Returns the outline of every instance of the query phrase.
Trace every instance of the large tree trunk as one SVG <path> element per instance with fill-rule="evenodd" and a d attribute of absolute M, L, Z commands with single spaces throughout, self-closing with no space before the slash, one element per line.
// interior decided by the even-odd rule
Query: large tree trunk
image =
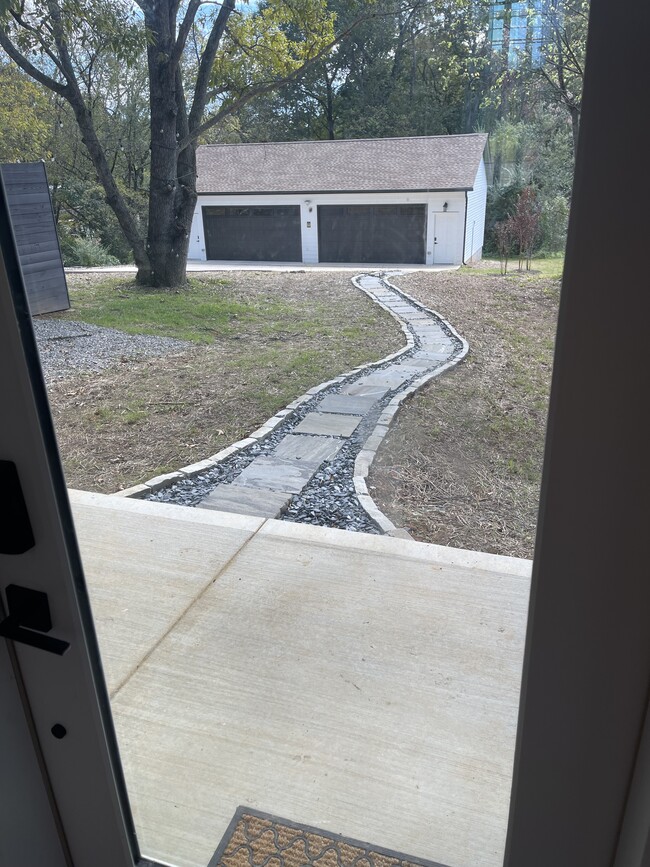
<path fill-rule="evenodd" d="M 151 3 L 147 8 L 145 20 L 150 36 L 147 53 L 149 76 L 151 128 L 151 162 L 147 251 L 151 267 L 138 268 L 138 282 L 158 287 L 173 287 L 185 284 L 188 247 L 192 220 L 197 199 L 196 186 L 196 154 L 197 142 L 193 135 L 200 126 L 214 58 L 227 22 L 234 8 L 235 0 L 224 0 L 201 59 L 193 96 L 192 110 L 188 113 L 183 86 L 178 50 L 175 16 L 169 14 L 169 3 Z"/>
<path fill-rule="evenodd" d="M 191 204 L 192 211 L 196 200 L 195 185 L 195 145 L 188 146 L 179 160 L 178 142 L 186 127 L 186 114 L 180 75 L 172 57 L 175 34 L 170 29 L 170 17 L 164 14 L 164 3 L 147 16 L 147 25 L 152 36 L 148 48 L 148 62 L 150 87 L 151 151 L 149 214 L 147 245 L 150 266 L 138 268 L 137 282 L 159 287 L 171 287 L 181 285 L 186 282 L 186 262 L 189 239 L 187 212 Z M 190 189 L 189 198 L 185 192 L 188 180 Z M 188 219 L 191 225 L 191 211 Z"/>
<path fill-rule="evenodd" d="M 334 107 L 332 82 L 326 68 L 325 72 L 326 92 L 326 114 L 328 138 L 330 140 L 336 139 L 334 121 Z"/>

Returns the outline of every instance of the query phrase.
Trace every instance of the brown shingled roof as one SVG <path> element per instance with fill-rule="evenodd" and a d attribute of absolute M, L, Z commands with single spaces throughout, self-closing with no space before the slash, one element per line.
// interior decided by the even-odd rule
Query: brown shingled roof
<path fill-rule="evenodd" d="M 199 193 L 287 193 L 460 190 L 472 188 L 487 139 L 485 134 L 409 137 L 378 139 L 308 141 L 199 146 L 197 155 L 198 169 L 197 188 Z"/>

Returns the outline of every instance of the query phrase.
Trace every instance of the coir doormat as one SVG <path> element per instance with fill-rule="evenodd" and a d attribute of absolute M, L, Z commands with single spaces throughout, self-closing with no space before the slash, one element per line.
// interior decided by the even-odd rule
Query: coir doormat
<path fill-rule="evenodd" d="M 239 807 L 208 867 L 389 867 L 444 867 L 437 863 L 418 859 L 308 826 L 296 823 L 243 807 Z"/>

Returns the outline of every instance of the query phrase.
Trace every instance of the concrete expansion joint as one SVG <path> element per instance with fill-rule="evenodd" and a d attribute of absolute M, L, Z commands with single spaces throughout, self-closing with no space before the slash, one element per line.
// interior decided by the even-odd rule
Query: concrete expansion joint
<path fill-rule="evenodd" d="M 469 345 L 447 320 L 396 286 L 384 272 L 355 275 L 351 282 L 399 323 L 407 345 L 377 361 L 369 362 L 309 389 L 245 438 L 206 459 L 116 493 L 121 497 L 148 498 L 233 512 L 278 517 L 300 522 L 308 512 L 314 485 L 317 495 L 326 497 L 329 484 L 339 492 L 342 484 L 349 486 L 351 500 L 356 500 L 355 509 L 366 518 L 345 528 L 375 532 L 405 538 L 409 532 L 394 525 L 373 500 L 366 485 L 371 465 L 401 405 L 429 382 L 460 362 L 467 354 Z M 202 489 L 197 495 L 187 495 L 187 484 Z M 183 487 L 183 494 L 175 499 L 174 489 Z"/>

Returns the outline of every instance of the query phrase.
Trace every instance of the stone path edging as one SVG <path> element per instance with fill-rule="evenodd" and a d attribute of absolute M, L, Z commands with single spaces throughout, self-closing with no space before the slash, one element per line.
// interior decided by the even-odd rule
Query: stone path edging
<path fill-rule="evenodd" d="M 405 346 L 379 360 L 360 365 L 330 380 L 317 385 L 300 396 L 277 413 L 247 437 L 234 443 L 208 458 L 170 473 L 160 475 L 134 486 L 113 493 L 112 496 L 132 498 L 141 498 L 153 492 L 170 486 L 182 479 L 191 478 L 215 467 L 228 458 L 260 440 L 277 428 L 292 412 L 311 400 L 314 396 L 338 383 L 342 383 L 354 374 L 380 367 L 410 352 L 415 344 L 413 336 L 405 321 L 377 299 L 371 296 L 373 301 L 389 312 L 392 317 L 399 323 L 407 341 Z M 357 287 L 361 288 L 356 281 L 357 277 L 352 280 Z M 364 293 L 371 295 L 363 288 Z"/>
<path fill-rule="evenodd" d="M 466 356 L 469 350 L 469 344 L 448 321 L 435 311 L 425 306 L 386 278 L 382 277 L 382 282 L 394 291 L 436 319 L 450 331 L 462 344 L 462 349 L 458 355 L 448 362 L 425 375 L 411 384 L 401 392 L 395 395 L 385 408 L 369 438 L 355 460 L 353 482 L 355 491 L 360 504 L 371 519 L 376 522 L 386 535 L 411 538 L 410 534 L 405 529 L 396 527 L 378 507 L 369 493 L 366 480 L 373 461 L 395 415 L 403 402 L 414 394 L 430 381 L 456 365 Z M 377 303 L 397 318 L 396 314 L 385 305 L 368 290 L 359 284 L 359 277 L 355 277 L 352 282 Z"/>

